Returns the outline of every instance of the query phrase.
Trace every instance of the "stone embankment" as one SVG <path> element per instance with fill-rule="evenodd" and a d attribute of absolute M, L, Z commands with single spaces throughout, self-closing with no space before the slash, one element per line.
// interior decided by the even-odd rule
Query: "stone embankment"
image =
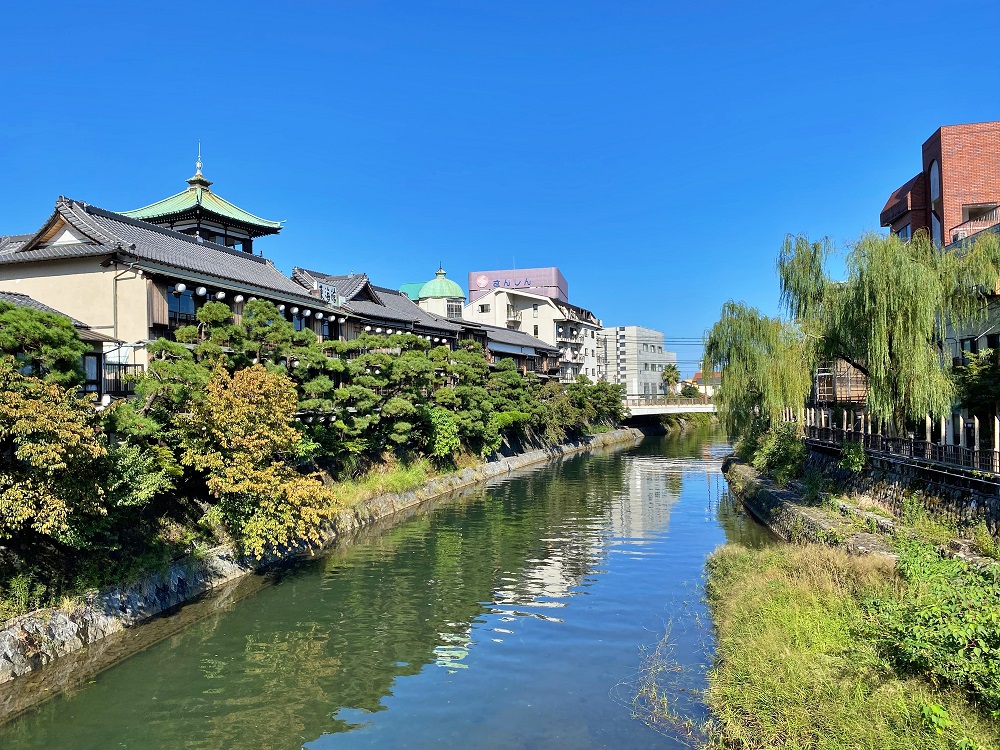
<path fill-rule="evenodd" d="M 895 533 L 895 525 L 890 519 L 861 509 L 844 501 L 818 498 L 813 502 L 807 500 L 802 487 L 794 483 L 785 488 L 779 487 L 732 455 L 723 462 L 723 471 L 731 491 L 754 517 L 785 541 L 809 541 L 836 544 L 858 554 L 878 554 L 896 558 L 885 537 Z"/>
<path fill-rule="evenodd" d="M 98 592 L 68 611 L 53 609 L 36 611 L 3 623 L 0 629 L 0 684 L 14 680 L 56 660 L 151 619 L 159 614 L 195 600 L 207 592 L 275 564 L 311 552 L 304 548 L 296 548 L 261 562 L 240 558 L 231 548 L 223 546 L 177 562 L 166 571 L 153 573 L 130 585 Z M 478 467 L 435 478 L 417 490 L 375 497 L 340 515 L 327 531 L 323 546 L 330 546 L 353 533 L 430 500 L 525 467 L 575 453 L 618 445 L 636 443 L 645 436 L 639 429 L 626 428 L 555 446 L 531 450 L 485 463 Z"/>
<path fill-rule="evenodd" d="M 969 489 L 961 499 L 962 488 L 929 485 L 897 472 L 894 467 L 869 467 L 859 475 L 842 476 L 828 455 L 811 452 L 806 466 L 822 471 L 827 478 L 835 476 L 846 495 L 834 495 L 820 491 L 813 499 L 801 483 L 794 482 L 781 488 L 731 454 L 723 463 L 723 471 L 732 493 L 752 515 L 786 541 L 811 541 L 837 545 L 857 554 L 877 554 L 896 559 L 890 538 L 901 535 L 921 536 L 897 518 L 866 509 L 871 507 L 898 511 L 906 494 L 920 501 L 929 512 L 944 518 L 954 518 L 951 508 L 969 504 L 982 510 L 983 501 Z M 978 565 L 994 565 L 997 561 L 977 554 L 969 540 L 953 539 L 946 545 L 938 545 L 939 553 Z M 905 486 L 907 481 L 919 484 L 917 489 Z M 941 494 L 928 494 L 932 486 Z M 975 517 L 965 510 L 965 518 Z"/>

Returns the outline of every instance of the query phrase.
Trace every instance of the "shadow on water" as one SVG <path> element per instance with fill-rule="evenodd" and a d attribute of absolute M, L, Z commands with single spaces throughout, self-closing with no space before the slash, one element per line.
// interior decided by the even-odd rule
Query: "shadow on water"
<path fill-rule="evenodd" d="M 0 729 L 2 748 L 165 748 L 504 747 L 664 747 L 665 738 L 640 723 L 611 694 L 641 667 L 644 651 L 655 646 L 669 621 L 675 657 L 696 688 L 705 673 L 707 618 L 699 593 L 705 556 L 728 539 L 763 544 L 768 537 L 731 506 L 719 468 L 728 446 L 717 434 L 703 431 L 644 442 L 630 451 L 571 458 L 498 482 L 419 514 L 404 523 L 283 571 L 276 581 L 180 630 Z"/>

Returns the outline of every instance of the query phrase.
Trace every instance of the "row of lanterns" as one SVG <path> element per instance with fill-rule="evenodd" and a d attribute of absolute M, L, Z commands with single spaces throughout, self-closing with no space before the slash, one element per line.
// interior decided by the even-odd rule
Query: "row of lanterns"
<path fill-rule="evenodd" d="M 310 308 L 301 310 L 298 306 L 293 306 L 288 310 L 293 316 L 301 314 L 302 316 L 307 318 L 315 314 L 316 319 L 320 320 L 324 318 L 324 313 L 320 311 L 313 312 Z M 196 296 L 204 297 L 208 295 L 208 289 L 204 286 L 197 286 L 193 292 Z M 179 295 L 185 292 L 189 288 L 183 283 L 179 283 L 174 286 L 175 293 Z M 225 300 L 227 295 L 225 291 L 218 291 L 211 295 L 216 301 L 221 301 Z M 234 303 L 243 303 L 246 298 L 241 294 L 236 294 L 233 299 Z M 279 304 L 276 309 L 283 314 L 286 310 L 286 304 Z M 342 323 L 346 322 L 346 317 L 340 317 L 337 322 Z M 256 300 L 256 297 L 251 296 L 247 301 L 252 302 Z"/>
<path fill-rule="evenodd" d="M 364 332 L 373 332 L 377 334 L 382 334 L 383 332 L 387 335 L 398 334 L 403 334 L 407 332 L 402 329 L 394 329 L 390 328 L 374 327 L 370 325 L 366 325 L 364 328 Z M 441 337 L 433 337 L 429 335 L 422 336 L 428 341 L 431 341 L 437 343 L 446 343 L 448 339 Z M 344 322 L 342 318 L 340 322 Z"/>

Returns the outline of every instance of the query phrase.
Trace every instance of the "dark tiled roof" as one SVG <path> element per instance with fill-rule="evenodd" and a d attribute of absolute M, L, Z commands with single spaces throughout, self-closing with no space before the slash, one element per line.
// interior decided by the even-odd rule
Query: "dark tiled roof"
<path fill-rule="evenodd" d="M 75 319 L 36 300 L 25 294 L 0 290 L 0 301 L 7 302 L 15 306 L 32 308 L 39 311 L 55 314 L 69 319 L 77 330 L 81 339 L 89 341 L 103 341 L 114 342 L 114 339 L 94 331 L 80 321 Z"/>
<path fill-rule="evenodd" d="M 26 234 L 22 235 L 0 236 L 0 254 L 15 251 L 22 246 L 33 236 Z"/>
<path fill-rule="evenodd" d="M 420 307 L 402 292 L 387 288 L 372 286 L 386 308 L 425 328 L 441 330 L 453 334 L 458 333 L 463 327 L 432 314 Z M 360 303 L 352 303 L 353 306 Z"/>
<path fill-rule="evenodd" d="M 888 199 L 880 214 L 880 221 L 882 226 L 887 226 L 908 210 L 924 208 L 922 196 L 924 188 L 924 174 L 919 173 L 894 191 Z"/>
<path fill-rule="evenodd" d="M 526 347 L 532 347 L 538 351 L 543 352 L 557 353 L 559 349 L 526 333 L 506 328 L 482 324 L 478 324 L 485 330 L 488 340 L 503 344 Z"/>
<path fill-rule="evenodd" d="M 32 262 L 74 257 L 99 256 L 118 254 L 144 261 L 300 298 L 309 298 L 314 304 L 322 302 L 304 291 L 301 286 L 285 276 L 266 259 L 209 242 L 199 242 L 193 237 L 66 198 L 60 198 L 56 203 L 56 209 L 46 228 L 59 216 L 89 241 L 72 244 L 47 245 L 39 241 L 42 231 L 17 246 L 0 245 L 0 264 Z"/>
<path fill-rule="evenodd" d="M 372 285 L 366 273 L 342 275 L 333 275 L 296 267 L 293 271 L 292 278 L 306 288 L 311 288 L 317 282 L 332 286 L 345 301 L 343 308 L 355 316 L 374 321 L 382 320 L 408 324 L 429 331 L 437 331 L 447 335 L 455 335 L 461 330 L 460 326 L 425 311 L 404 294 L 396 290 Z"/>
<path fill-rule="evenodd" d="M 320 282 L 334 288 L 340 296 L 349 302 L 353 300 L 370 282 L 366 274 L 332 275 L 295 267 L 293 271 L 292 278 L 306 288 L 311 290 L 314 282 Z"/>

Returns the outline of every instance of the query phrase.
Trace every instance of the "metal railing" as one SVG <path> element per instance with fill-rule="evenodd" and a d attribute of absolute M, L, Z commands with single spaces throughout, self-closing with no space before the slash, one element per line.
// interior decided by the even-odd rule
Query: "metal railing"
<path fill-rule="evenodd" d="M 950 234 L 952 241 L 959 241 L 968 237 L 976 233 L 987 229 L 1000 223 L 1000 209 L 995 208 L 982 215 L 964 222 L 952 228 Z"/>
<path fill-rule="evenodd" d="M 902 458 L 915 461 L 942 464 L 996 474 L 1000 474 L 1000 453 L 991 449 L 984 449 L 953 445 L 947 445 L 908 438 L 890 437 L 833 427 L 805 426 L 806 439 L 822 444 L 839 448 L 846 442 L 860 442 L 868 452 L 874 455 Z"/>
<path fill-rule="evenodd" d="M 135 379 L 143 373 L 144 369 L 143 365 L 135 364 L 111 363 L 105 362 L 103 367 L 102 384 L 102 393 L 114 396 L 123 396 L 135 394 Z"/>

